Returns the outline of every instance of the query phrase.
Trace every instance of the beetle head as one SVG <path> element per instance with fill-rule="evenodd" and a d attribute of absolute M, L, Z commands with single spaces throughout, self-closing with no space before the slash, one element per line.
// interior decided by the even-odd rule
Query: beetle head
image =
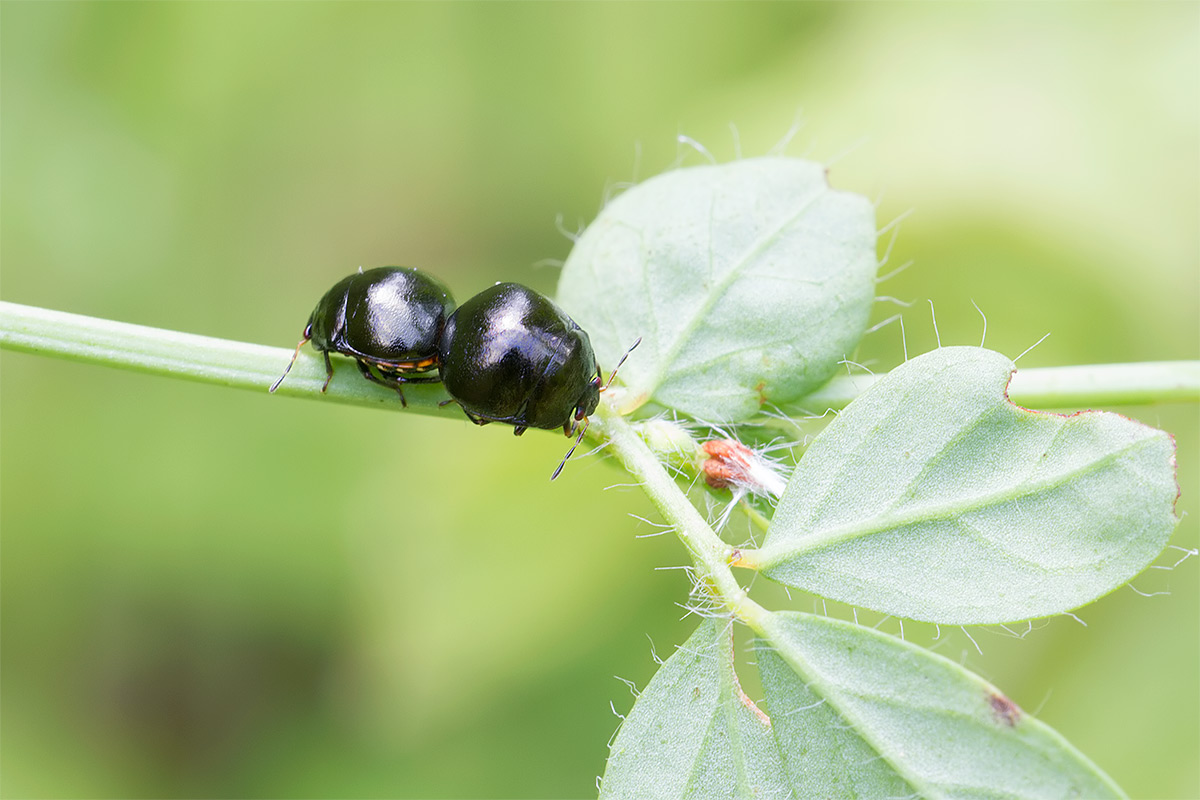
<path fill-rule="evenodd" d="M 576 406 L 574 416 L 575 421 L 583 420 L 594 412 L 598 405 L 601 388 L 601 374 L 597 365 L 597 374 L 586 386 Z"/>

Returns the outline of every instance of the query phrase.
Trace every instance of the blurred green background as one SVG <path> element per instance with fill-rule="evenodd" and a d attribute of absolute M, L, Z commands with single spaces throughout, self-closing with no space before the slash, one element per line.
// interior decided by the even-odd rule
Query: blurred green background
<path fill-rule="evenodd" d="M 593 218 L 609 185 L 652 175 L 677 158 L 677 133 L 693 136 L 723 161 L 741 153 L 765 154 L 804 112 L 788 153 L 833 162 L 832 184 L 878 199 L 880 226 L 908 211 L 888 267 L 916 261 L 880 291 L 919 303 L 904 313 L 910 354 L 935 346 L 926 297 L 935 300 L 943 343 L 978 343 L 984 310 L 989 345 L 1014 356 L 1051 331 L 1021 366 L 1200 358 L 1200 287 L 1200 6 L 1193 4 L 718 4 L 36 3 L 0 3 L 0 294 L 9 301 L 290 348 L 320 293 L 359 265 L 411 264 L 436 272 L 463 298 L 501 278 L 552 291 L 571 242 L 555 229 Z M 7 797 L 581 797 L 593 794 L 611 732 L 633 699 L 614 674 L 644 685 L 654 671 L 650 644 L 665 656 L 695 625 L 679 616 L 688 585 L 679 572 L 653 569 L 685 562 L 682 547 L 626 515 L 655 516 L 644 497 L 604 460 L 575 461 L 553 486 L 547 480 L 566 440 L 441 420 L 279 398 L 4 352 L 1 390 L 0 791 Z M 977 628 L 982 657 L 957 630 L 942 645 L 1058 729 L 1136 797 L 1200 796 L 1198 558 L 1171 572 L 1151 570 L 1133 583 L 1151 599 L 1124 588 L 1078 613 L 1089 627 L 1059 617 L 1020 641 Z M 1119 409 L 1177 436 L 1184 520 L 1173 541 L 1196 548 L 1199 453 L 1195 405 Z M 884 370 L 903 358 L 898 327 L 870 335 L 858 359 Z"/>

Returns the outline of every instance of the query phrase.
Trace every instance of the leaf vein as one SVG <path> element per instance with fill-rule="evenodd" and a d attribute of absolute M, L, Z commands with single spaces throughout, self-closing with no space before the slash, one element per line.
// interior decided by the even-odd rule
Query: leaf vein
<path fill-rule="evenodd" d="M 764 568 L 782 559 L 818 550 L 860 537 L 937 520 L 956 519 L 964 514 L 987 510 L 998 505 L 1060 487 L 1073 479 L 1111 464 L 1121 458 L 1154 444 L 1154 437 L 1146 437 L 1128 443 L 1100 458 L 1092 460 L 1033 484 L 1022 483 L 996 491 L 944 503 L 938 506 L 919 508 L 914 512 L 875 516 L 849 524 L 798 535 L 778 545 L 767 545 L 762 548 Z"/>
<path fill-rule="evenodd" d="M 822 197 L 823 192 L 817 191 L 803 200 L 796 211 L 787 216 L 750 246 L 743 255 L 739 257 L 697 307 L 691 317 L 675 337 L 669 348 L 659 360 L 655 374 L 648 384 L 652 392 L 660 385 L 667 368 L 677 357 L 682 348 L 709 313 L 719 298 L 723 296 L 751 259 L 776 241 L 780 235 L 805 214 Z M 710 239 L 710 258 L 712 253 L 711 238 Z"/>

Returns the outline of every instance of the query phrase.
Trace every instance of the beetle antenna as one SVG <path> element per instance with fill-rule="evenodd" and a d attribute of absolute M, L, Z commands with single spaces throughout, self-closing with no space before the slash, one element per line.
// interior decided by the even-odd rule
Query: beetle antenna
<path fill-rule="evenodd" d="M 611 385 L 616 376 L 618 371 L 631 353 L 642 341 L 640 336 L 627 350 L 621 358 L 612 372 L 608 381 L 600 391 L 606 391 Z"/>
<path fill-rule="evenodd" d="M 273 383 L 269 389 L 269 393 L 274 393 L 281 384 L 289 372 L 298 356 L 301 347 L 310 340 L 309 328 L 306 328 L 304 336 L 298 343 L 291 359 L 288 365 L 281 376 Z"/>
<path fill-rule="evenodd" d="M 555 480 L 563 470 L 567 462 L 581 441 L 588 427 L 590 420 L 585 417 L 584 423 L 575 441 L 554 472 L 551 478 L 551 481 Z"/>
<path fill-rule="evenodd" d="M 585 417 L 583 421 L 583 425 L 575 441 L 554 472 L 551 478 L 552 482 L 558 477 L 582 440 L 591 421 Z M 615 378 L 618 371 L 630 354 L 642 341 L 641 336 L 628 348 L 612 372 L 608 381 L 600 391 L 607 390 Z M 597 384 L 600 377 L 598 367 Z"/>

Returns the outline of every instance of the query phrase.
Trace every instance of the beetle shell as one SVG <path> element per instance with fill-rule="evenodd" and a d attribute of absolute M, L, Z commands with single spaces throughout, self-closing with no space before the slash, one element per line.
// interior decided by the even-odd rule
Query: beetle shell
<path fill-rule="evenodd" d="M 435 368 L 441 331 L 456 306 L 448 288 L 435 278 L 417 269 L 405 267 L 381 267 L 353 274 L 338 282 L 321 298 L 309 319 L 309 332 L 314 348 L 348 355 L 376 366 L 383 365 L 389 371 L 423 371 Z"/>
<path fill-rule="evenodd" d="M 594 412 L 599 400 L 598 369 L 588 335 L 573 320 L 546 297 L 517 283 L 499 283 L 464 302 L 448 320 L 441 339 L 439 373 L 446 390 L 473 419 L 509 423 L 520 431 L 527 427 L 570 430 L 575 421 Z"/>

